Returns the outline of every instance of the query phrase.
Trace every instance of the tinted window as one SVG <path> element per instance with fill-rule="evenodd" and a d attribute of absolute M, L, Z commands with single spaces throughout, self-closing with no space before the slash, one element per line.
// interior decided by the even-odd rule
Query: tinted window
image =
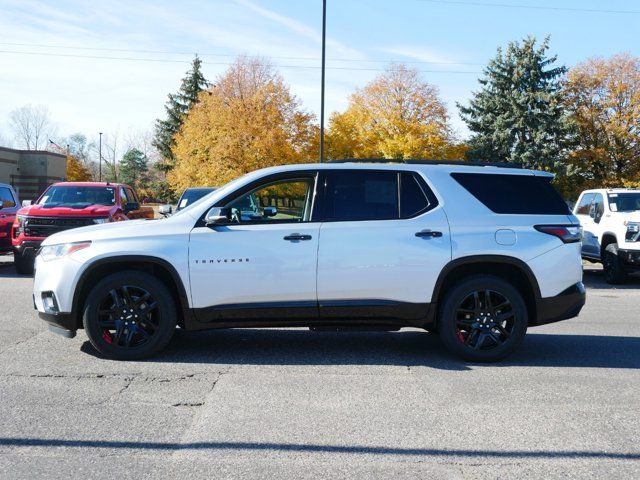
<path fill-rule="evenodd" d="M 582 196 L 577 206 L 576 211 L 576 215 L 589 215 L 589 211 L 594 195 L 593 193 L 587 193 Z"/>
<path fill-rule="evenodd" d="M 0 208 L 12 208 L 16 206 L 15 200 L 12 195 L 11 191 L 5 187 L 0 187 Z"/>
<path fill-rule="evenodd" d="M 401 174 L 401 191 L 400 202 L 401 218 L 407 218 L 412 217 L 428 209 L 430 203 L 422 188 L 414 174 L 407 172 Z"/>
<path fill-rule="evenodd" d="M 636 192 L 631 192 L 627 193 L 614 193 L 608 194 L 608 199 L 611 211 L 629 212 L 640 210 L 640 193 Z"/>
<path fill-rule="evenodd" d="M 398 178 L 397 172 L 373 171 L 359 171 L 333 171 L 328 176 L 325 203 L 325 219 L 331 221 L 399 219 Z"/>
<path fill-rule="evenodd" d="M 240 222 L 296 222 L 309 221 L 311 216 L 311 206 L 313 195 L 314 179 L 293 179 L 274 183 L 263 185 L 235 199 L 226 206 L 237 210 L 237 214 Z"/>
<path fill-rule="evenodd" d="M 137 197 L 134 191 L 130 188 L 127 188 L 125 189 L 127 196 L 129 202 L 134 202 L 138 203 L 139 202 Z"/>
<path fill-rule="evenodd" d="M 544 177 L 529 175 L 486 174 L 464 173 L 452 173 L 451 176 L 483 204 L 495 213 L 504 214 L 535 214 L 564 215 L 570 213 L 567 205 L 551 184 L 551 177 Z"/>

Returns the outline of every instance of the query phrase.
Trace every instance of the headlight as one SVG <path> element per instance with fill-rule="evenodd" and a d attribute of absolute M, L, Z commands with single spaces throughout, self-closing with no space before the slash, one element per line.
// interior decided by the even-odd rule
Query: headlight
<path fill-rule="evenodd" d="M 17 215 L 14 221 L 13 228 L 14 226 L 14 238 L 16 238 L 20 236 L 20 234 L 24 232 L 24 228 L 25 218 L 27 218 L 23 215 Z"/>
<path fill-rule="evenodd" d="M 93 223 L 98 224 L 108 223 L 109 221 L 110 220 L 106 217 L 104 218 L 95 218 L 93 219 Z"/>
<path fill-rule="evenodd" d="M 632 222 L 628 222 L 626 221 L 624 222 L 627 228 L 627 232 L 629 232 L 636 233 L 640 231 L 640 223 Z"/>
<path fill-rule="evenodd" d="M 43 261 L 50 261 L 56 259 L 61 258 L 65 256 L 88 247 L 92 244 L 89 240 L 84 242 L 78 242 L 54 245 L 46 246 L 42 247 L 39 254 Z"/>

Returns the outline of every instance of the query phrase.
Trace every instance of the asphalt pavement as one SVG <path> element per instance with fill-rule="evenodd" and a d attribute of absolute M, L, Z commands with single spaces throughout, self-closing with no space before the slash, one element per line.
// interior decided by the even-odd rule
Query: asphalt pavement
<path fill-rule="evenodd" d="M 193 333 L 178 330 L 166 353 L 144 362 L 118 362 L 99 358 L 82 331 L 72 340 L 51 334 L 34 313 L 31 298 L 32 279 L 15 274 L 9 257 L 0 257 L 0 478 L 15 479 L 55 478 L 250 479 L 395 478 L 640 478 L 640 278 L 616 289 L 604 283 L 600 269 L 588 266 L 584 276 L 588 291 L 587 304 L 579 318 L 530 330 L 519 351 L 503 363 L 484 365 L 466 363 L 448 354 L 435 336 L 412 328 L 393 333 L 317 333 L 303 329 L 229 330 Z"/>

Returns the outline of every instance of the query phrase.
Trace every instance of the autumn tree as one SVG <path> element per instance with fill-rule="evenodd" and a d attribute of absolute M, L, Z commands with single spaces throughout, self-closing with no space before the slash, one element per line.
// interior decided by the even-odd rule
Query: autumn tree
<path fill-rule="evenodd" d="M 166 119 L 157 119 L 155 127 L 155 133 L 153 141 L 153 145 L 159 152 L 164 160 L 159 166 L 166 172 L 172 169 L 175 159 L 173 148 L 175 145 L 175 136 L 179 130 L 187 113 L 198 100 L 199 94 L 208 87 L 208 83 L 201 71 L 202 60 L 196 56 L 192 63 L 191 68 L 182 80 L 179 91 L 175 94 L 169 94 L 167 102 L 165 106 L 166 115 Z"/>
<path fill-rule="evenodd" d="M 418 71 L 402 65 L 392 65 L 389 69 L 363 88 L 352 94 L 346 112 L 332 114 L 328 127 L 327 142 L 327 149 L 329 158 L 460 158 L 463 154 L 463 149 L 455 149 L 451 130 L 449 125 L 446 106 L 440 98 L 437 88 L 422 79 Z"/>
<path fill-rule="evenodd" d="M 67 154 L 67 166 L 66 173 L 67 181 L 92 181 L 92 175 L 90 171 L 84 163 L 80 160 L 70 154 Z"/>
<path fill-rule="evenodd" d="M 555 169 L 559 168 L 566 152 L 568 137 L 570 130 L 563 108 L 559 82 L 566 71 L 564 66 L 553 66 L 557 56 L 548 56 L 549 38 L 545 39 L 538 47 L 535 38 L 530 37 L 521 42 L 511 42 L 504 53 L 499 48 L 496 56 L 484 70 L 484 77 L 479 80 L 482 89 L 475 93 L 468 107 L 459 105 L 461 116 L 472 133 L 469 157 L 485 161 L 518 162 L 526 167 Z"/>
<path fill-rule="evenodd" d="M 13 133 L 19 148 L 30 150 L 37 150 L 46 148 L 49 141 L 48 137 L 52 137 L 55 131 L 55 127 L 52 122 L 47 107 L 40 105 L 27 105 L 14 110 L 9 113 L 9 126 Z"/>
<path fill-rule="evenodd" d="M 317 127 L 313 125 L 314 116 L 302 110 L 296 98 L 290 92 L 288 87 L 270 65 L 259 59 L 240 57 L 215 83 L 210 90 L 201 94 L 198 102 L 192 108 L 176 138 L 176 144 L 173 150 L 176 160 L 175 168 L 167 175 L 172 189 L 179 191 L 187 187 L 198 186 L 219 186 L 241 175 L 263 167 L 308 161 L 315 155 L 317 142 Z"/>
<path fill-rule="evenodd" d="M 577 128 L 575 145 L 570 155 L 570 163 L 575 169 L 574 182 L 577 189 L 595 187 L 640 186 L 640 59 L 629 54 L 619 54 L 608 59 L 600 58 L 591 59 L 574 67 L 569 73 L 564 89 L 566 106 Z"/>

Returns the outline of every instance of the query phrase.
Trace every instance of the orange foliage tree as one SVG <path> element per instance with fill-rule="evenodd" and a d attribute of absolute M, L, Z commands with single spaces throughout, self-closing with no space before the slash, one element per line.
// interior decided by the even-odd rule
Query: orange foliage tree
<path fill-rule="evenodd" d="M 173 150 L 176 160 L 175 167 L 168 175 L 168 180 L 172 188 L 178 191 L 191 186 L 219 186 L 239 176 L 259 168 L 278 165 L 297 163 L 313 160 L 317 149 L 317 131 L 313 115 L 302 110 L 296 98 L 290 92 L 288 87 L 270 65 L 259 59 L 240 57 L 214 84 L 210 89 L 200 94 L 199 100 L 188 113 L 180 130 L 175 139 L 176 143 Z"/>
<path fill-rule="evenodd" d="M 566 107 L 570 113 L 576 130 L 575 145 L 569 157 L 569 164 L 573 171 L 572 182 L 577 190 L 590 187 L 640 186 L 640 59 L 627 54 L 620 54 L 607 59 L 595 58 L 579 64 L 570 70 L 564 88 Z"/>
<path fill-rule="evenodd" d="M 446 106 L 439 96 L 437 88 L 421 79 L 419 72 L 402 65 L 392 65 L 389 69 L 363 88 L 352 94 L 348 107 L 343 113 L 333 113 L 329 122 L 327 138 L 327 149 L 329 158 L 412 158 L 463 159 L 467 147 L 456 143 L 449 124 Z"/>

